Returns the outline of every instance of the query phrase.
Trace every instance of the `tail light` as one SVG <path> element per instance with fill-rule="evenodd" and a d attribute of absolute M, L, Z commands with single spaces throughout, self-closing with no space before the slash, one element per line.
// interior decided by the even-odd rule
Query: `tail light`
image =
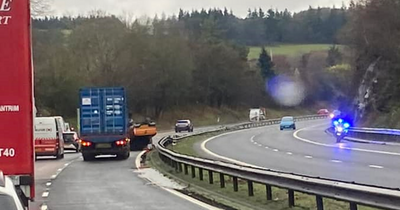
<path fill-rule="evenodd" d="M 127 141 L 125 140 L 120 140 L 115 142 L 117 146 L 123 146 L 127 145 Z"/>
<path fill-rule="evenodd" d="M 81 140 L 81 145 L 84 147 L 89 147 L 93 144 L 92 143 L 87 141 Z"/>

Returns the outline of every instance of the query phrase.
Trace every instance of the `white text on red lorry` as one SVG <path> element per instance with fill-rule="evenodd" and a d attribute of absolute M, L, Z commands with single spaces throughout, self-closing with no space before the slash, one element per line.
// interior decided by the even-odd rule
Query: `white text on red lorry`
<path fill-rule="evenodd" d="M 12 9 L 11 5 L 13 0 L 0 0 L 0 13 L 6 13 L 4 14 L 10 13 Z M 8 25 L 13 16 L 10 15 L 6 15 L 0 14 L 0 25 Z"/>
<path fill-rule="evenodd" d="M 4 158 L 4 157 L 8 158 L 16 156 L 15 155 L 15 149 L 13 148 L 0 148 L 0 158 Z"/>
<path fill-rule="evenodd" d="M 20 108 L 19 105 L 0 105 L 0 112 L 19 112 Z"/>

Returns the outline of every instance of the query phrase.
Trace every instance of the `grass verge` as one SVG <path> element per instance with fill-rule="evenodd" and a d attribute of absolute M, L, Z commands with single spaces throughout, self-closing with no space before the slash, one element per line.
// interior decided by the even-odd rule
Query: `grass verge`
<path fill-rule="evenodd" d="M 282 55 L 290 57 L 301 55 L 307 53 L 314 51 L 327 51 L 333 45 L 331 44 L 281 44 L 283 45 L 269 46 L 265 46 L 269 54 L 272 50 L 273 55 Z M 261 51 L 261 46 L 251 46 L 253 47 L 249 47 L 249 51 L 248 58 L 250 60 L 254 59 L 258 59 Z"/>
<path fill-rule="evenodd" d="M 220 175 L 215 173 L 213 175 L 214 184 L 209 184 L 209 176 L 207 172 L 203 170 L 204 178 L 202 182 L 199 178 L 199 169 L 195 169 L 195 178 L 192 178 L 192 174 L 190 168 L 188 175 L 175 171 L 174 169 L 163 163 L 159 156 L 158 152 L 154 151 L 148 156 L 150 165 L 169 177 L 188 186 L 185 190 L 185 194 L 193 195 L 198 198 L 204 198 L 202 200 L 214 205 L 217 204 L 224 206 L 229 206 L 229 208 L 224 207 L 223 209 L 239 209 L 243 210 L 254 209 L 289 210 L 289 209 L 298 210 L 307 210 L 316 209 L 316 200 L 315 196 L 302 193 L 295 193 L 295 198 L 296 208 L 288 208 L 288 199 L 287 190 L 282 189 L 275 187 L 272 188 L 273 194 L 273 200 L 269 202 L 266 198 L 266 188 L 263 184 L 254 183 L 254 196 L 248 196 L 247 186 L 247 182 L 242 180 L 239 181 L 239 192 L 234 192 L 231 178 L 226 176 L 224 178 L 226 184 L 225 188 L 220 188 Z M 180 153 L 194 156 L 198 156 L 198 155 L 193 148 L 194 144 L 201 142 L 223 132 L 216 132 L 197 136 L 189 137 L 174 146 L 173 150 Z M 349 210 L 349 203 L 324 198 L 324 210 Z M 371 210 L 375 208 L 359 206 L 359 210 Z"/>

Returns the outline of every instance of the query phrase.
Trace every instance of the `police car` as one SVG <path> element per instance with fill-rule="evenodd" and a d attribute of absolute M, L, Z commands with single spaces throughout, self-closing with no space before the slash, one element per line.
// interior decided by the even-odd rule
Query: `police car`
<path fill-rule="evenodd" d="M 3 175 L 3 172 L 0 171 L 0 209 L 11 210 L 24 210 L 24 208 L 17 194 L 16 190 L 12 181 L 10 178 Z"/>

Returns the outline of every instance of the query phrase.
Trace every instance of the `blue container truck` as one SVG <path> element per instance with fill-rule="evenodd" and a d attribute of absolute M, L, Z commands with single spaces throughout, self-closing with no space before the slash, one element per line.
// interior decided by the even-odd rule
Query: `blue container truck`
<path fill-rule="evenodd" d="M 80 124 L 81 150 L 84 161 L 88 161 L 92 160 L 99 155 L 115 155 L 120 159 L 128 159 L 130 155 L 130 140 L 128 137 L 128 132 L 129 122 L 127 114 L 127 107 L 124 87 L 111 87 L 109 88 L 85 88 L 80 90 Z"/>

